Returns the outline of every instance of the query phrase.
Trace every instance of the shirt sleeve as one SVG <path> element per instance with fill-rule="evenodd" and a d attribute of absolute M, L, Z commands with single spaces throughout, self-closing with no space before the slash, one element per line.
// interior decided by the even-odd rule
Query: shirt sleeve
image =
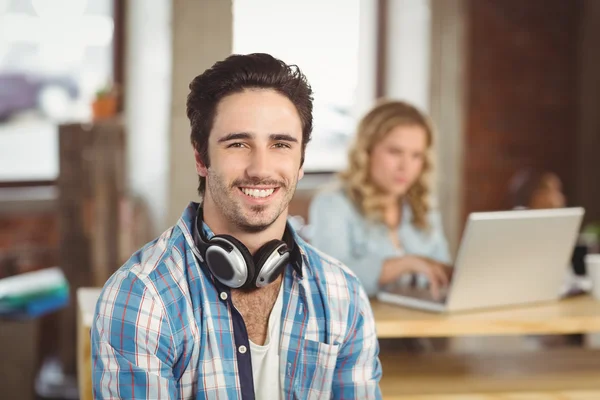
<path fill-rule="evenodd" d="M 444 264 L 451 265 L 452 261 L 447 240 L 444 232 L 442 220 L 440 213 L 436 211 L 432 211 L 430 220 L 431 222 L 433 239 L 434 241 L 433 251 L 431 255 L 431 258 L 439 262 Z"/>
<path fill-rule="evenodd" d="M 369 300 L 361 286 L 357 286 L 349 315 L 348 332 L 345 340 L 340 349 L 334 374 L 334 380 L 332 386 L 333 398 L 340 399 L 381 399 L 380 381 L 382 376 L 382 369 L 379 357 L 379 347 L 374 319 Z"/>
<path fill-rule="evenodd" d="M 377 294 L 379 287 L 379 279 L 384 262 L 390 258 L 399 257 L 396 251 L 382 249 L 379 253 L 369 252 L 365 254 L 358 254 L 354 251 L 351 234 L 352 230 L 352 224 L 356 224 L 354 212 L 350 203 L 340 195 L 328 193 L 316 196 L 311 203 L 309 210 L 310 236 L 310 243 L 328 255 L 340 261 L 351 269 L 359 279 L 369 297 Z"/>
<path fill-rule="evenodd" d="M 146 286 L 135 276 L 127 272 L 117 272 L 105 286 L 98 301 L 91 331 L 92 377 L 93 394 L 95 399 L 179 399 L 176 381 L 173 376 L 172 368 L 177 352 L 168 318 L 162 305 L 150 292 Z"/>

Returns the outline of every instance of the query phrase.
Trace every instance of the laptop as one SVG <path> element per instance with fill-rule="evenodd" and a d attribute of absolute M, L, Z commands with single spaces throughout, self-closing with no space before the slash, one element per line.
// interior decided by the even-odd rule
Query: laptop
<path fill-rule="evenodd" d="M 427 288 L 420 288 L 397 283 L 382 288 L 377 296 L 379 301 L 435 312 L 451 312 L 527 304 L 555 300 L 560 297 L 560 292 L 569 271 L 571 258 L 584 213 L 583 207 L 536 210 L 520 210 L 470 213 L 458 252 L 450 284 L 438 299 L 434 299 Z"/>

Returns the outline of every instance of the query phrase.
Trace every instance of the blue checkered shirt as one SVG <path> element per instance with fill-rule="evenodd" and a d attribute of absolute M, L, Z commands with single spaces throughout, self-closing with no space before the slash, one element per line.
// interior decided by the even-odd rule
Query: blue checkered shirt
<path fill-rule="evenodd" d="M 232 304 L 228 289 L 213 278 L 200 263 L 191 233 L 198 204 L 190 203 L 177 224 L 138 252 L 107 281 L 97 304 L 92 330 L 92 376 L 94 399 L 254 399 L 254 392 L 250 351 L 239 352 L 241 346 L 250 347 L 243 319 Z M 281 399 L 380 399 L 381 366 L 378 357 L 379 350 L 374 321 L 368 298 L 356 277 L 344 265 L 314 249 L 294 234 L 301 261 L 286 268 L 283 281 L 283 305 L 279 343 L 280 365 L 278 373 L 283 391 Z M 213 234 L 205 227 L 208 238 Z"/>

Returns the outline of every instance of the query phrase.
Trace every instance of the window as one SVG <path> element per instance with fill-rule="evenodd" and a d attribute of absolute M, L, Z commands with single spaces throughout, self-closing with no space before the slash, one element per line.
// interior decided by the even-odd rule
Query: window
<path fill-rule="evenodd" d="M 112 50 L 114 25 L 113 20 L 113 0 L 0 0 L 0 181 L 32 181 L 55 180 L 58 175 L 58 143 L 57 126 L 59 122 L 88 119 L 90 112 L 90 104 L 96 92 L 111 82 L 113 69 Z"/>
<path fill-rule="evenodd" d="M 364 0 L 307 0 L 303 1 L 287 0 L 233 0 L 233 52 L 243 54 L 261 52 L 269 53 L 289 64 L 297 64 L 307 77 L 314 91 L 314 122 L 313 139 L 307 149 L 305 167 L 306 172 L 327 172 L 340 170 L 346 165 L 347 149 L 354 135 L 357 121 L 364 109 L 365 99 L 369 104 L 374 96 L 364 89 L 361 80 L 375 81 L 374 75 L 364 76 L 360 61 L 364 31 L 361 27 L 361 7 Z"/>

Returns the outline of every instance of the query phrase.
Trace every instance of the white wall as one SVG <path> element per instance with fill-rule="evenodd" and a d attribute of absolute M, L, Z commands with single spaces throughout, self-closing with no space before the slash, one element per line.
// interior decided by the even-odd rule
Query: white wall
<path fill-rule="evenodd" d="M 364 116 L 374 104 L 376 99 L 377 65 L 377 38 L 378 28 L 377 23 L 378 11 L 376 2 L 373 0 L 360 0 L 360 25 L 358 53 L 358 73 L 359 79 L 357 83 L 357 98 L 354 103 L 352 114 L 357 121 Z"/>
<path fill-rule="evenodd" d="M 153 235 L 164 229 L 167 223 L 169 164 L 169 141 L 172 69 L 171 57 L 172 49 L 172 7 L 171 0 L 131 0 L 127 2 L 126 17 L 126 73 L 125 106 L 128 158 L 128 181 L 131 192 L 143 199 L 149 209 Z"/>
<path fill-rule="evenodd" d="M 191 201 L 198 200 L 197 191 L 198 180 L 194 164 L 193 151 L 190 141 L 190 128 L 186 113 L 186 98 L 189 92 L 189 84 L 194 77 L 200 74 L 215 63 L 231 54 L 232 44 L 232 0 L 175 0 L 173 10 L 173 74 L 171 95 L 172 99 L 169 142 L 170 148 L 170 162 L 168 198 L 168 211 L 167 224 L 172 225 L 177 221 L 185 207 Z"/>
<path fill-rule="evenodd" d="M 232 11 L 231 0 L 129 0 L 127 12 L 126 69 L 126 95 L 125 102 L 126 126 L 128 134 L 128 181 L 131 192 L 141 197 L 148 207 L 154 236 L 175 223 L 189 201 L 197 200 L 197 180 L 193 159 L 193 151 L 189 140 L 190 130 L 185 108 L 189 82 L 214 63 L 230 54 L 232 41 Z"/>
<path fill-rule="evenodd" d="M 385 78 L 386 85 L 384 93 L 386 97 L 408 101 L 425 111 L 429 109 L 430 44 L 431 30 L 431 19 L 430 0 L 388 0 L 387 13 L 387 26 Z"/>
<path fill-rule="evenodd" d="M 468 17 L 466 0 L 461 0 L 432 1 L 431 74 L 430 114 L 437 128 L 435 140 L 435 170 L 436 194 L 450 248 L 454 254 L 458 248 L 462 233 L 462 198 L 464 143 L 464 119 L 468 80 L 466 76 Z"/>

